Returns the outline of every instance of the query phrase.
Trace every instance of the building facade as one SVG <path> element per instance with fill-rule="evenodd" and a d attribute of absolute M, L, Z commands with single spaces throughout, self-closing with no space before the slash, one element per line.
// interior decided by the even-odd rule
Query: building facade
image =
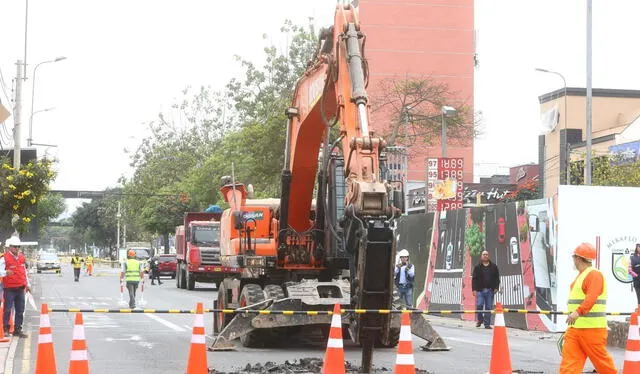
<path fill-rule="evenodd" d="M 584 159 L 586 140 L 586 89 L 569 87 L 565 88 L 550 92 L 539 97 L 541 116 L 550 130 L 547 134 L 539 136 L 539 160 L 541 185 L 545 197 L 556 196 L 558 185 L 567 184 L 569 160 L 574 161 Z M 593 88 L 592 93 L 592 154 L 596 156 L 611 153 L 610 147 L 629 143 L 640 139 L 640 90 L 600 89 Z"/>
<path fill-rule="evenodd" d="M 456 107 L 462 104 L 473 111 L 474 71 L 475 48 L 474 43 L 474 0 L 414 0 L 410 2 L 395 0 L 359 0 L 359 12 L 363 30 L 367 37 L 365 52 L 370 72 L 368 92 L 371 97 L 380 94 L 380 83 L 387 79 L 427 78 L 446 84 L 451 92 L 456 92 L 456 97 L 448 105 Z M 432 157 L 441 157 L 441 143 L 439 137 L 428 144 L 414 144 L 409 148 L 408 169 L 408 180 L 422 185 L 426 179 L 426 159 Z M 464 157 L 464 182 L 473 182 L 473 138 L 461 140 L 452 138 L 447 141 L 447 157 Z M 381 126 L 389 122 L 388 114 L 373 112 L 372 117 L 373 128 L 381 132 Z"/>

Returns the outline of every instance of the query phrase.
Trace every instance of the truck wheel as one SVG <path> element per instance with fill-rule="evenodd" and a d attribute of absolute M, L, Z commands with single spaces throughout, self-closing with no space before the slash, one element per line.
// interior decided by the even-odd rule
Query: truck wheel
<path fill-rule="evenodd" d="M 185 270 L 186 276 L 186 288 L 189 290 L 194 290 L 195 288 L 195 275 L 189 271 L 187 270 Z"/>
<path fill-rule="evenodd" d="M 265 296 L 261 287 L 256 284 L 246 284 L 243 288 L 241 292 L 239 304 L 240 307 L 245 307 L 265 300 Z M 254 330 L 240 337 L 240 340 L 243 347 L 249 347 L 253 348 L 262 346 L 264 342 L 262 331 L 258 330 Z"/>
<path fill-rule="evenodd" d="M 232 314 L 220 313 L 214 313 L 214 331 L 219 334 L 233 318 L 236 315 Z M 216 305 L 217 309 L 228 309 L 227 294 L 226 288 L 222 282 L 217 289 L 217 303 Z"/>
<path fill-rule="evenodd" d="M 179 290 L 181 288 L 180 279 L 180 275 L 179 277 L 180 271 L 180 266 L 178 266 L 175 273 L 174 277 L 176 281 L 176 286 Z"/>
<path fill-rule="evenodd" d="M 283 327 L 279 328 L 265 329 L 259 332 L 264 332 L 265 341 L 276 343 L 276 344 L 285 340 L 287 336 L 295 335 L 295 326 L 290 327 Z M 265 285 L 264 290 L 265 299 L 272 299 L 275 301 L 285 298 L 285 293 L 283 289 L 280 285 L 270 285 Z"/>
<path fill-rule="evenodd" d="M 180 280 L 180 288 L 182 289 L 186 289 L 186 271 L 185 266 L 181 265 L 180 270 L 179 276 Z"/>

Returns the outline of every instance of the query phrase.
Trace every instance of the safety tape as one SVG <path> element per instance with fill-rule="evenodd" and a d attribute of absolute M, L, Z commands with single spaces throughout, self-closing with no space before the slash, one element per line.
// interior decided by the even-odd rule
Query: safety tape
<path fill-rule="evenodd" d="M 341 309 L 341 313 L 368 314 L 400 314 L 404 313 L 411 314 L 434 315 L 465 314 L 488 313 L 496 314 L 495 310 L 488 311 L 482 310 L 421 310 L 411 309 L 403 310 L 371 309 Z M 195 314 L 196 310 L 166 309 L 97 309 L 55 308 L 48 311 L 52 312 L 73 313 L 131 313 L 135 314 L 144 313 L 173 314 Z M 280 310 L 253 310 L 231 309 L 203 309 L 204 313 L 245 314 L 272 315 L 306 315 L 310 316 L 321 315 L 333 315 L 333 311 L 326 310 L 308 311 Z M 510 309 L 504 308 L 502 313 L 538 314 L 553 315 L 567 315 L 571 312 L 563 311 L 533 310 L 521 309 Z M 613 316 L 624 316 L 631 315 L 632 312 L 607 312 L 606 315 Z"/>

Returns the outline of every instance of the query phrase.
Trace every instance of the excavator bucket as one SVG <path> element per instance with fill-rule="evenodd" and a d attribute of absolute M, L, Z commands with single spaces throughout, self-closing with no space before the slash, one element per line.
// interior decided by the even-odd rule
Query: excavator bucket
<path fill-rule="evenodd" d="M 210 351 L 224 351 L 235 350 L 236 346 L 232 341 L 254 330 L 252 325 L 252 321 L 257 315 L 253 313 L 236 313 L 230 323 L 217 335 L 215 340 L 212 345 L 207 349 Z M 270 299 L 238 309 L 236 310 L 259 310 L 267 308 L 274 301 Z"/>
<path fill-rule="evenodd" d="M 213 344 L 208 349 L 212 351 L 229 350 L 236 349 L 233 341 L 257 329 L 272 329 L 296 326 L 315 325 L 331 325 L 331 315 L 327 314 L 302 313 L 298 314 L 287 314 L 277 313 L 271 314 L 267 311 L 296 311 L 331 310 L 334 304 L 349 305 L 349 283 L 345 280 L 326 282 L 318 282 L 314 280 L 304 280 L 301 282 L 287 285 L 287 292 L 291 297 L 280 299 L 269 299 L 238 309 L 239 310 L 264 310 L 264 313 L 236 313 L 234 317 L 229 323 L 217 336 Z M 331 290 L 330 295 L 320 296 L 320 292 Z M 343 320 L 347 323 L 343 315 Z"/>
<path fill-rule="evenodd" d="M 427 315 L 415 313 L 411 313 L 411 333 L 416 336 L 428 342 L 420 348 L 426 351 L 446 351 L 450 350 L 440 335 L 435 330 L 432 326 L 427 317 Z M 391 322 L 391 327 L 399 329 L 400 328 L 401 314 L 399 313 L 394 313 Z"/>

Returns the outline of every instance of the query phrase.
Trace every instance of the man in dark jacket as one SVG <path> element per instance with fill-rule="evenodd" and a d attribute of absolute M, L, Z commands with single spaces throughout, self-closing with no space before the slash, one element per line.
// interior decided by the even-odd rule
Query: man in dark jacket
<path fill-rule="evenodd" d="M 499 267 L 490 261 L 488 251 L 484 250 L 481 255 L 481 260 L 474 268 L 472 276 L 472 286 L 473 294 L 476 298 L 476 309 L 490 311 L 493 309 L 494 295 L 499 290 L 500 282 Z M 476 327 L 480 327 L 484 323 L 485 329 L 491 329 L 491 312 L 478 312 Z"/>

